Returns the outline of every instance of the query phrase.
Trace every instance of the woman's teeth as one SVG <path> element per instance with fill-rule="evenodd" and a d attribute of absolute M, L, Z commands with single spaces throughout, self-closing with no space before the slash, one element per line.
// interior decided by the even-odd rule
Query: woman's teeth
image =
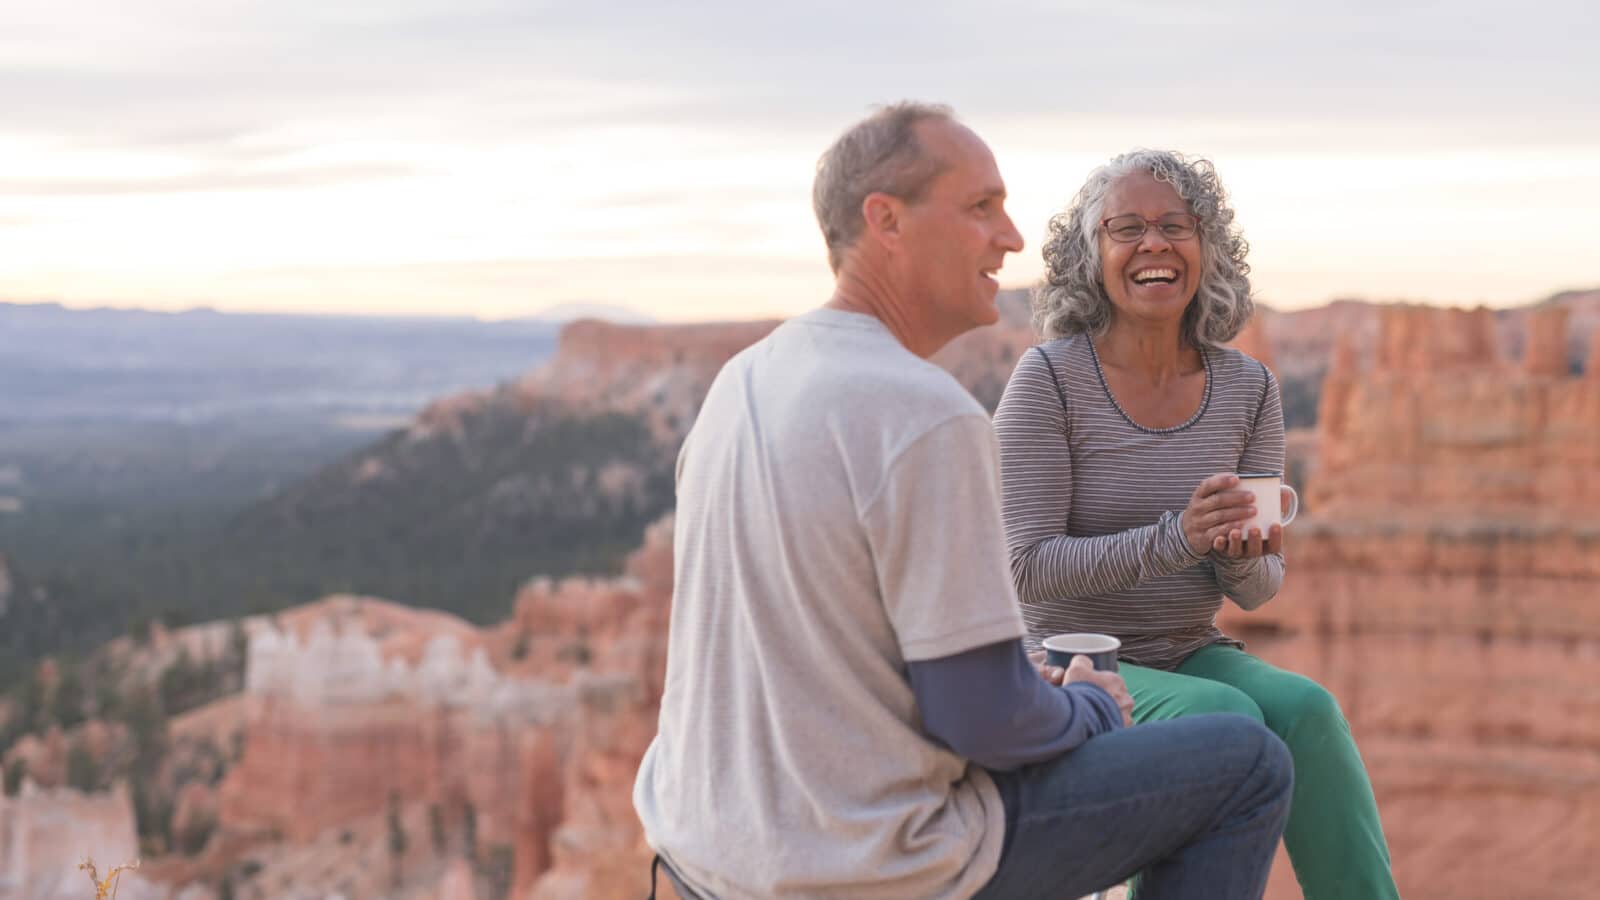
<path fill-rule="evenodd" d="M 1132 279 L 1136 284 L 1143 284 L 1156 283 L 1169 284 L 1177 281 L 1177 274 L 1175 270 L 1167 268 L 1153 268 L 1141 270 L 1133 274 Z"/>

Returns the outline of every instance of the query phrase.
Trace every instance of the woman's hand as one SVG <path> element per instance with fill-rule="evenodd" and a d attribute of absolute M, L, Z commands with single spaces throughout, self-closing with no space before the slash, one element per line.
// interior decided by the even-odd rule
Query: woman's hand
<path fill-rule="evenodd" d="M 1216 553 L 1230 559 L 1259 557 L 1265 554 L 1281 553 L 1284 539 L 1283 525 L 1275 524 L 1269 527 L 1267 534 L 1263 536 L 1259 528 L 1252 527 L 1246 535 L 1241 528 L 1232 529 L 1224 536 L 1220 536 L 1214 539 L 1212 549 Z M 1287 511 L 1287 497 L 1280 490 L 1280 516 Z"/>
<path fill-rule="evenodd" d="M 1264 540 L 1259 528 L 1251 527 L 1248 535 L 1243 534 L 1240 529 L 1232 529 L 1226 537 L 1219 536 L 1214 541 L 1212 549 L 1220 555 L 1230 559 L 1259 557 L 1266 554 L 1282 553 L 1284 529 L 1281 525 L 1275 524 L 1270 527 Z"/>
<path fill-rule="evenodd" d="M 1195 490 L 1180 517 L 1180 524 L 1191 549 L 1197 557 L 1218 548 L 1218 540 L 1226 543 L 1232 533 L 1238 533 L 1243 523 L 1256 513 L 1251 492 L 1236 489 L 1239 483 L 1237 475 L 1230 473 L 1219 473 L 1203 480 Z"/>

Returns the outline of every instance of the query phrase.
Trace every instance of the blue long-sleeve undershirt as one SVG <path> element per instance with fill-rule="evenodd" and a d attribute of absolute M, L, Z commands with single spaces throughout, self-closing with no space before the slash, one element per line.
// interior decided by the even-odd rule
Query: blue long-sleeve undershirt
<path fill-rule="evenodd" d="M 1045 681 L 1028 659 L 1018 638 L 986 645 L 950 656 L 908 663 L 910 680 L 927 732 L 958 754 L 991 770 L 1004 771 L 1059 756 L 1096 735 L 1122 727 L 1122 715 L 1115 701 L 1104 689 L 1082 681 L 1059 688 Z"/>

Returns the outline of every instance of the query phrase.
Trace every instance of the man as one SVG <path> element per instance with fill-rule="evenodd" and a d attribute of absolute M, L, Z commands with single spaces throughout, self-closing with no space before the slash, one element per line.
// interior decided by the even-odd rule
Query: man
<path fill-rule="evenodd" d="M 674 602 L 659 732 L 641 764 L 633 798 L 648 839 L 682 887 L 719 900 L 801 897 L 884 898 L 1075 897 L 1143 872 L 1140 897 L 1259 897 L 1287 811 L 1291 764 L 1280 741 L 1245 716 L 1209 716 L 1123 729 L 1132 704 L 1119 677 L 1075 662 L 1061 687 L 1047 683 L 1026 659 L 1000 519 L 997 453 L 988 416 L 951 376 L 925 359 L 957 335 L 997 320 L 995 273 L 1024 243 L 1004 209 L 1005 189 L 988 147 L 944 108 L 904 103 L 882 110 L 846 132 L 819 162 L 813 198 L 837 281 L 833 299 L 737 355 L 718 374 L 678 460 Z"/>

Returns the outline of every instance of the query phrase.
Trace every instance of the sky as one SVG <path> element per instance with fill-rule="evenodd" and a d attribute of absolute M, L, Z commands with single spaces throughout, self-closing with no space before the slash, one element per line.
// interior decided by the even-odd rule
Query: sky
<path fill-rule="evenodd" d="M 1317 3 L 1144 0 L 757 4 L 506 0 L 78 0 L 7 0 L 0 61 L 0 300 L 151 308 L 520 317 L 570 305 L 622 306 L 665 321 L 789 316 L 825 301 L 832 283 L 808 198 L 817 155 L 875 104 L 906 98 L 949 103 L 995 150 L 1027 248 L 1001 270 L 1008 287 L 1034 283 L 1045 226 L 1095 166 L 1132 147 L 1165 147 L 1213 159 L 1249 241 L 1257 299 L 1283 309 L 1316 305 L 1337 297 L 1512 306 L 1564 289 L 1599 286 L 1600 133 L 1600 16 L 1580 3 Z"/>

